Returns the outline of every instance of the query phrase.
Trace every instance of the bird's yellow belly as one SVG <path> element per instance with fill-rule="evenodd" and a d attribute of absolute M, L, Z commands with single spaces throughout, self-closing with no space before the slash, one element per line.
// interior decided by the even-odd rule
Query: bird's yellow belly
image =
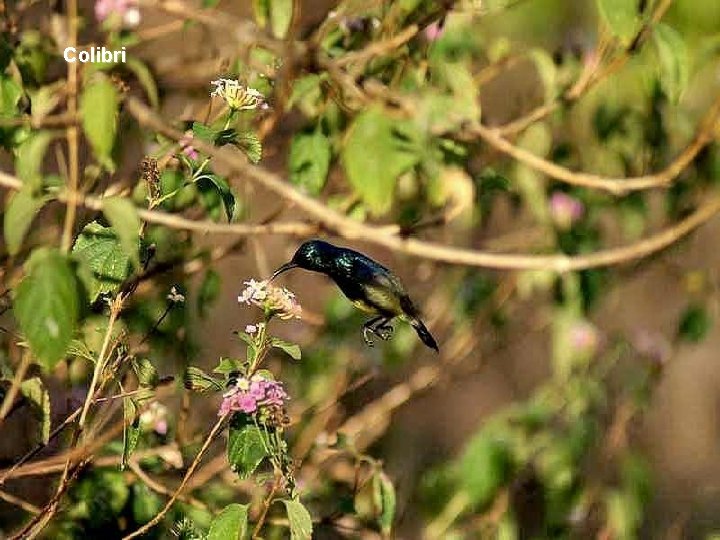
<path fill-rule="evenodd" d="M 377 314 L 378 310 L 372 306 L 361 299 L 352 300 L 353 305 L 362 311 L 371 314 Z"/>

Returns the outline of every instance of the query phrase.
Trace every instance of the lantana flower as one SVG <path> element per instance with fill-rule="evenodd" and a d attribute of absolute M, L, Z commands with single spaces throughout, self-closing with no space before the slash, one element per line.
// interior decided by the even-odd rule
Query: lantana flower
<path fill-rule="evenodd" d="M 232 388 L 225 393 L 217 415 L 224 416 L 230 413 L 238 412 L 250 415 L 257 415 L 257 419 L 262 423 L 276 425 L 282 425 L 286 423 L 285 404 L 290 399 L 281 382 L 266 378 L 256 373 L 250 378 L 240 377 Z"/>
<path fill-rule="evenodd" d="M 218 79 L 210 83 L 215 87 L 211 93 L 211 97 L 219 97 L 223 99 L 232 110 L 237 111 L 245 110 L 268 109 L 264 94 L 253 88 L 241 85 L 239 81 L 231 79 Z"/>
<path fill-rule="evenodd" d="M 292 292 L 283 287 L 277 287 L 273 285 L 266 280 L 262 281 L 258 281 L 251 279 L 243 283 L 247 286 L 238 297 L 238 302 L 256 306 L 264 310 L 267 317 L 277 316 L 282 319 L 287 320 L 295 318 L 301 319 L 302 309 L 295 296 Z"/>
<path fill-rule="evenodd" d="M 192 131 L 186 131 L 184 135 L 180 140 L 179 143 L 182 149 L 182 153 L 189 158 L 193 160 L 198 160 L 199 154 L 192 144 L 192 142 L 194 135 Z"/>
<path fill-rule="evenodd" d="M 144 431 L 153 431 L 160 435 L 166 435 L 168 430 L 168 411 L 166 406 L 158 402 L 152 402 L 149 406 L 140 416 L 139 420 L 141 429 Z"/>
<path fill-rule="evenodd" d="M 583 203 L 578 199 L 564 192 L 557 191 L 552 194 L 549 203 L 550 214 L 553 220 L 560 228 L 567 229 L 583 217 L 585 210 Z"/>
<path fill-rule="evenodd" d="M 574 323 L 570 329 L 570 343 L 574 351 L 580 354 L 587 355 L 592 355 L 596 353 L 600 347 L 601 337 L 600 333 L 594 325 L 588 321 L 584 320 L 579 320 Z"/>
<path fill-rule="evenodd" d="M 127 28 L 134 28 L 139 25 L 141 18 L 137 0 L 97 0 L 94 7 L 96 19 L 100 22 L 104 22 L 109 18 L 114 17 L 120 21 L 122 27 Z"/>

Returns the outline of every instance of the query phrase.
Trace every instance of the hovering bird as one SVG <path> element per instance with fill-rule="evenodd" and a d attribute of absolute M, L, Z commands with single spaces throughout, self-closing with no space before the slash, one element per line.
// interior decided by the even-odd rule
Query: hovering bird
<path fill-rule="evenodd" d="M 312 240 L 302 244 L 289 262 L 278 268 L 269 280 L 272 281 L 284 272 L 293 268 L 299 268 L 324 274 L 331 278 L 345 295 L 358 308 L 375 316 L 363 325 L 363 336 L 367 346 L 374 346 L 369 334 L 373 334 L 383 340 L 389 340 L 394 330 L 389 321 L 397 317 L 406 320 L 411 324 L 424 344 L 439 352 L 437 343 L 420 318 L 419 312 L 414 305 L 399 278 L 390 270 L 363 254 L 353 250 L 333 245 L 322 240 Z"/>

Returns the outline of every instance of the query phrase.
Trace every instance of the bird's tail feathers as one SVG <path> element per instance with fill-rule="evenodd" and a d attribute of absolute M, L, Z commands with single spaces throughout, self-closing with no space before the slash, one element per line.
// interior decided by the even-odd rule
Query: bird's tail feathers
<path fill-rule="evenodd" d="M 412 325 L 422 342 L 427 346 L 433 349 L 437 352 L 439 352 L 439 348 L 436 341 L 427 328 L 423 322 L 419 318 L 415 318 L 410 321 Z"/>

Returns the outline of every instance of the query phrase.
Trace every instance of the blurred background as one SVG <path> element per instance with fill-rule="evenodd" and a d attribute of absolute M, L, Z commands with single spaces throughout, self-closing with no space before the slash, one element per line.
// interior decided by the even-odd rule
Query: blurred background
<path fill-rule="evenodd" d="M 634 1 L 492 0 L 460 2 L 336 2 L 295 0 L 290 39 L 309 40 L 327 26 L 317 45 L 332 60 L 418 25 L 417 35 L 362 62 L 343 66 L 353 83 L 334 81 L 332 72 L 275 54 L 258 54 L 195 13 L 217 19 L 224 14 L 261 24 L 256 3 L 219 1 L 183 11 L 173 2 L 141 2 L 139 25 L 113 36 L 95 20 L 96 6 L 80 2 L 84 43 L 126 39 L 130 54 L 146 66 L 153 85 L 120 67 L 126 96 L 159 95 L 159 115 L 177 127 L 209 118 L 210 80 L 235 77 L 267 94 L 270 110 L 241 121 L 256 128 L 263 146 L 260 164 L 336 210 L 366 223 L 398 224 L 406 235 L 447 245 L 508 254 L 565 253 L 572 257 L 636 242 L 670 228 L 712 196 L 720 179 L 718 127 L 711 128 L 709 141 L 667 187 L 618 195 L 562 183 L 508 156 L 467 127 L 473 120 L 496 129 L 512 144 L 573 170 L 622 179 L 661 171 L 689 146 L 720 95 L 720 4 L 715 0 Z M 393 339 L 368 349 L 360 331 L 365 320 L 325 277 L 295 270 L 281 279 L 303 305 L 303 320 L 277 324 L 276 333 L 302 347 L 301 362 L 273 355 L 267 366 L 289 387 L 293 455 L 305 457 L 296 475 L 306 486 L 312 516 L 333 514 L 333 500 L 361 507 L 342 462 L 323 470 L 323 449 L 344 432 L 357 449 L 382 463 L 398 494 L 394 538 L 713 538 L 720 533 L 720 335 L 718 328 L 720 219 L 713 218 L 688 236 L 647 257 L 560 275 L 549 269 L 505 270 L 449 264 L 386 249 L 374 242 L 319 232 L 318 236 L 368 254 L 400 275 L 441 347 L 440 356 L 421 345 L 410 326 L 397 321 Z M 182 260 L 141 284 L 125 315 L 127 332 L 141 334 L 165 311 L 167 292 L 175 285 L 187 299 L 154 329 L 147 352 L 161 375 L 176 376 L 190 363 L 210 371 L 221 357 L 243 357 L 246 347 L 233 333 L 256 321 L 258 315 L 236 301 L 245 280 L 264 278 L 289 259 L 305 237 L 215 235 L 158 229 L 150 233 L 161 261 Z M 380 103 L 390 119 L 402 118 L 402 107 L 373 86 L 373 81 L 408 100 L 424 123 L 419 145 L 430 154 L 391 176 L 386 208 L 354 182 L 350 155 L 359 117 Z M 147 155 L 167 156 L 166 141 L 149 137 L 128 114 L 120 114 L 113 175 L 98 175 L 88 184 L 96 194 L 108 189 L 144 201 L 138 163 Z M 62 5 L 35 1 L 19 6 L 7 1 L 6 15 L 18 11 L 16 34 L 27 55 L 37 54 L 32 39 L 43 41 L 46 57 L 38 88 L 64 76 L 66 66 L 56 54 L 63 37 Z M 310 219 L 301 210 L 239 175 L 226 174 L 236 196 L 235 222 Z M 290 158 L 298 136 L 318 129 L 331 141 L 327 176 L 314 186 Z M 72 393 L 86 389 L 87 368 L 68 366 L 60 376 L 49 378 L 54 423 L 65 418 Z M 21 436 L 27 417 L 8 417 L 0 441 L 0 457 L 6 467 L 30 444 Z M 221 397 L 192 397 L 188 432 L 207 431 Z M 318 524 L 316 538 L 374 537 L 352 520 Z M 32 478 L 15 481 L 13 491 L 41 504 L 47 488 Z M 171 199 L 163 210 L 218 218 L 222 211 L 208 203 L 199 212 Z M 176 420 L 184 400 L 179 389 L 161 400 Z M 0 150 L 1 170 L 17 170 L 13 152 Z M 310 73 L 327 78 L 301 92 L 296 85 Z M 61 173 L 50 151 L 43 162 L 46 175 Z M 2 520 L 14 523 L 11 504 L 0 502 Z M 58 216 L 50 212 L 41 218 L 44 228 L 58 226 Z M 383 153 L 361 158 L 371 163 L 395 158 Z M 91 222 L 94 212 L 80 209 L 78 223 Z M 1 325 L 13 328 L 12 314 L 5 313 Z M 634 22 L 622 29 L 628 6 Z M 91 161 L 90 148 L 82 146 L 81 159 Z M 206 256 L 189 259 L 190 247 Z"/>

